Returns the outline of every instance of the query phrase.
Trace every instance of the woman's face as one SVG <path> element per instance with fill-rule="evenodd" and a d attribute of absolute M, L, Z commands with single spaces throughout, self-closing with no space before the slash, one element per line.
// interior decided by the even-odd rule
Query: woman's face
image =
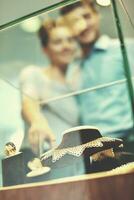
<path fill-rule="evenodd" d="M 62 27 L 56 27 L 51 30 L 49 34 L 49 39 L 47 47 L 46 46 L 45 51 L 48 55 L 53 64 L 60 66 L 69 64 L 73 59 L 75 54 L 76 46 L 76 42 L 73 37 L 70 30 L 66 27 L 60 26 Z"/>

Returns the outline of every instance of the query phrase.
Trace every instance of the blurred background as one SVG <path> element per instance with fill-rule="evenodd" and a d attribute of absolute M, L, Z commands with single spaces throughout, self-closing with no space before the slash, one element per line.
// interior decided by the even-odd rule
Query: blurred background
<path fill-rule="evenodd" d="M 37 31 L 40 25 L 41 21 L 50 16 L 54 18 L 59 15 L 57 10 L 45 15 L 45 14 L 26 20 L 19 24 L 6 29 L 0 32 L 0 154 L 3 155 L 4 144 L 9 141 L 16 141 L 16 135 L 19 135 L 19 139 L 16 143 L 19 147 L 21 142 L 23 138 L 23 129 L 24 125 L 21 116 L 21 100 L 19 88 L 19 75 L 21 70 L 29 65 L 48 66 L 48 59 L 43 53 L 41 49 L 39 40 L 37 35 Z M 101 14 L 101 34 L 107 34 L 113 38 L 117 38 L 117 34 L 116 29 L 115 22 L 111 5 L 105 6 L 99 5 L 99 1 L 100 3 L 102 2 L 98 0 L 98 8 Z M 125 37 L 133 37 L 134 31 L 119 1 L 118 1 L 118 8 L 124 34 Z M 123 0 L 131 18 L 134 19 L 133 4 L 133 0 Z"/>

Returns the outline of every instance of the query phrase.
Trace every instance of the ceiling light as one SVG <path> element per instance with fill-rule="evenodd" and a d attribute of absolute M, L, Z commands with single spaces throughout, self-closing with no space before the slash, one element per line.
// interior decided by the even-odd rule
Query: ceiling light
<path fill-rule="evenodd" d="M 34 17 L 36 18 L 33 18 L 26 20 L 25 21 L 21 23 L 21 28 L 25 31 L 30 33 L 35 32 L 39 29 L 41 22 L 39 18 L 38 17 Z"/>
<path fill-rule="evenodd" d="M 99 4 L 101 6 L 108 6 L 112 3 L 111 2 L 110 0 L 96 0 L 97 4 Z"/>

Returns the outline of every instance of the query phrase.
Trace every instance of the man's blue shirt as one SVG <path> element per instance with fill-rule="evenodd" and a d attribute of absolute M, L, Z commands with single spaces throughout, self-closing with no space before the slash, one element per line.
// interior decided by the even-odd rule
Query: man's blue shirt
<path fill-rule="evenodd" d="M 78 96 L 78 99 L 80 106 L 81 123 L 85 125 L 90 125 L 95 126 L 99 128 L 103 135 L 109 135 L 118 137 L 122 137 L 125 130 L 132 128 L 133 123 L 132 120 L 130 100 L 128 95 L 127 84 L 123 83 L 101 89 L 97 89 L 91 92 L 91 91 Z M 119 41 L 116 39 L 111 39 L 106 36 L 102 36 L 96 43 L 93 48 L 89 55 L 80 62 L 80 75 L 77 81 L 79 87 L 76 89 L 80 89 L 91 88 L 97 86 L 126 78 L 124 73 L 123 62 Z M 134 53 L 134 46 L 131 41 L 127 41 L 128 54 L 130 65 L 133 71 L 134 65 L 133 59 Z"/>

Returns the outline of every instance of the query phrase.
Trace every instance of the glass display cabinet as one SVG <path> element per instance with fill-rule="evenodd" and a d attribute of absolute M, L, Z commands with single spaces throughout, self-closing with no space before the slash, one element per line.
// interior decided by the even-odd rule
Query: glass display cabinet
<path fill-rule="evenodd" d="M 17 8 L 11 17 L 9 5 L 6 8 L 6 1 L 2 4 L 4 9 L 9 9 L 8 15 L 2 14 L 0 22 L 0 114 L 0 178 L 1 196 L 6 199 L 13 190 L 14 199 L 16 194 L 21 199 L 21 193 L 25 191 L 24 198 L 41 199 L 45 196 L 49 199 L 66 199 L 66 193 L 69 193 L 69 199 L 77 198 L 80 199 L 110 199 L 123 199 L 124 195 L 127 199 L 132 199 L 134 181 L 133 177 L 134 165 L 134 104 L 133 81 L 134 64 L 133 60 L 134 50 L 133 25 L 133 4 L 132 0 L 127 1 L 103 0 L 88 0 L 78 1 L 74 0 L 58 1 L 52 2 L 35 2 L 32 7 L 30 3 L 22 7 L 21 3 L 16 5 Z M 14 11 L 11 5 L 11 13 Z M 75 188 L 72 192 L 70 188 Z M 110 198 L 107 190 L 111 194 Z"/>

